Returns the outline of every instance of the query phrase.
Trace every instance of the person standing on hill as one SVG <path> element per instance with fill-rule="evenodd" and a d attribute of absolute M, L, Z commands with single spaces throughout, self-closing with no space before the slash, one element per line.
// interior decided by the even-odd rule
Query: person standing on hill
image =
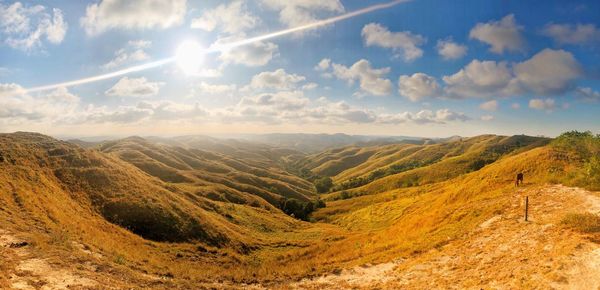
<path fill-rule="evenodd" d="M 523 182 L 523 177 L 524 177 L 522 172 L 521 172 L 517 174 L 516 179 L 515 186 L 519 186 L 521 184 L 522 186 Z"/>

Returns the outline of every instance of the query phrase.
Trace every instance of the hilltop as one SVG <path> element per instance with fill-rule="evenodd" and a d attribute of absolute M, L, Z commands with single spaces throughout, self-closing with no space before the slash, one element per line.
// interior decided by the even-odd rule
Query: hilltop
<path fill-rule="evenodd" d="M 253 142 L 192 137 L 166 138 L 128 138 L 82 146 L 34 133 L 0 134 L 0 190 L 0 254 L 4 258 L 0 264 L 0 285 L 57 285 L 55 279 L 44 276 L 37 269 L 50 266 L 70 278 L 71 285 L 89 287 L 106 284 L 125 289 L 134 285 L 153 288 L 242 287 L 247 283 L 273 287 L 316 286 L 336 281 L 333 285 L 346 285 L 338 279 L 362 279 L 356 273 L 389 277 L 383 280 L 373 279 L 359 287 L 384 286 L 394 288 L 400 285 L 419 288 L 425 276 L 442 286 L 460 282 L 464 287 L 501 285 L 528 286 L 507 276 L 498 281 L 479 279 L 461 263 L 461 249 L 481 249 L 481 240 L 488 235 L 511 244 L 527 224 L 519 223 L 522 197 L 529 194 L 536 203 L 532 205 L 535 231 L 546 224 L 552 224 L 552 234 L 544 241 L 562 249 L 580 243 L 586 244 L 583 248 L 555 251 L 548 254 L 565 267 L 575 267 L 570 254 L 587 255 L 597 250 L 596 209 L 581 202 L 598 194 L 573 188 L 563 192 L 574 200 L 562 198 L 563 188 L 550 185 L 558 183 L 595 190 L 600 189 L 600 139 L 590 134 L 572 132 L 555 139 L 520 136 L 485 135 L 469 138 L 454 138 L 431 144 L 418 144 L 402 141 L 396 143 L 361 147 L 349 146 L 313 154 Z M 554 282 L 569 285 L 584 276 L 564 275 L 536 280 L 535 287 L 549 287 Z M 324 178 L 331 178 L 331 186 L 325 194 L 318 194 L 313 184 Z M 516 190 L 512 181 L 517 172 L 525 172 L 525 186 Z M 420 271 L 421 267 L 438 268 L 443 264 L 455 267 L 446 272 Z M 493 259 L 508 259 L 508 253 L 497 252 Z M 539 264 L 525 261 L 528 270 Z M 302 217 L 310 222 L 302 221 L 297 213 L 312 213 Z M 515 251 L 529 251 L 515 244 Z M 492 225 L 503 230 L 492 233 Z M 325 207 L 318 206 L 320 199 L 325 200 Z M 541 209 L 545 218 L 536 218 Z M 561 242 L 563 236 L 572 238 Z"/>

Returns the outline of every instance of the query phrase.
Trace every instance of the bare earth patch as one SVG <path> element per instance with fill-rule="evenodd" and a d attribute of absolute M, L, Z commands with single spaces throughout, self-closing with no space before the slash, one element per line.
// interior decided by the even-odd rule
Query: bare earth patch
<path fill-rule="evenodd" d="M 94 288 L 98 284 L 93 280 L 79 276 L 67 269 L 51 265 L 44 259 L 34 257 L 30 250 L 27 242 L 12 235 L 5 231 L 0 230 L 0 247 L 2 247 L 3 261 L 12 260 L 16 266 L 8 273 L 9 281 L 4 281 L 12 289 L 73 289 L 74 287 L 80 289 Z"/>

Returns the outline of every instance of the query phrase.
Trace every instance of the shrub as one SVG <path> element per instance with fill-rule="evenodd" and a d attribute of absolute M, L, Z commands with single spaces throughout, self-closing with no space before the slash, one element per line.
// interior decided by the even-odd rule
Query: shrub
<path fill-rule="evenodd" d="M 309 215 L 315 210 L 319 208 L 325 207 L 325 202 L 319 199 L 312 201 L 302 201 L 292 198 L 283 200 L 280 207 L 283 212 L 289 215 L 302 220 L 308 220 Z"/>
<path fill-rule="evenodd" d="M 329 177 L 324 177 L 317 179 L 314 184 L 316 189 L 318 193 L 324 193 L 329 192 L 329 191 L 333 186 L 333 182 L 331 178 Z"/>
<path fill-rule="evenodd" d="M 561 223 L 566 226 L 580 232 L 585 233 L 600 233 L 600 216 L 594 214 L 588 213 L 581 214 L 575 213 L 569 213 L 562 219 Z"/>

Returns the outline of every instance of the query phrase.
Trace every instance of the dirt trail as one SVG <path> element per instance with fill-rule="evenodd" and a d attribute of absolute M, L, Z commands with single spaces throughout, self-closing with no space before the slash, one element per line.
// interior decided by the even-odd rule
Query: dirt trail
<path fill-rule="evenodd" d="M 558 225 L 564 214 L 571 212 L 588 212 L 600 214 L 600 198 L 585 190 L 557 185 L 540 188 L 519 189 L 511 193 L 512 207 L 501 215 L 495 216 L 484 222 L 476 229 L 463 238 L 454 241 L 439 249 L 435 249 L 415 259 L 344 271 L 338 275 L 329 275 L 313 279 L 308 279 L 288 286 L 293 289 L 319 289 L 325 287 L 332 289 L 363 288 L 390 289 L 520 289 L 524 288 L 545 289 L 600 289 L 600 245 L 590 241 L 582 236 L 565 229 Z M 523 221 L 523 202 L 525 196 L 529 196 L 530 209 L 528 222 Z"/>
<path fill-rule="evenodd" d="M 31 245 L 26 241 L 18 238 L 5 230 L 0 229 L 0 257 L 3 263 L 2 270 L 8 269 L 2 282 L 4 285 L 0 284 L 3 288 L 7 287 L 10 289 L 22 289 L 26 290 L 31 289 L 84 289 L 95 288 L 99 284 L 95 281 L 76 274 L 71 270 L 50 264 L 47 260 L 35 256 L 30 249 Z"/>

